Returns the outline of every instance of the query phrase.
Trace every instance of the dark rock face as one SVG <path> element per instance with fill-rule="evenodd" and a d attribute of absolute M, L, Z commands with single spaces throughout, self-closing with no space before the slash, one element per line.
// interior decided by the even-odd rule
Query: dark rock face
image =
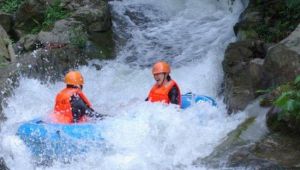
<path fill-rule="evenodd" d="M 255 39 L 259 39 L 268 42 L 278 42 L 285 38 L 289 34 L 296 28 L 300 21 L 300 17 L 298 14 L 299 8 L 300 10 L 299 2 L 295 1 L 277 0 L 249 0 L 248 6 L 245 10 L 240 16 L 240 21 L 234 26 L 234 30 L 239 40 Z"/>
<path fill-rule="evenodd" d="M 224 83 L 225 87 L 224 91 L 225 95 L 225 101 L 228 107 L 228 111 L 231 113 L 239 110 L 243 110 L 247 105 L 250 102 L 257 96 L 256 91 L 263 87 L 263 65 L 264 59 L 266 52 L 266 48 L 263 42 L 257 41 L 253 41 L 249 40 L 247 41 L 242 41 L 230 44 L 227 49 L 225 53 L 225 57 L 223 63 L 223 68 L 225 75 Z"/>
<path fill-rule="evenodd" d="M 0 169 L 3 170 L 9 170 L 5 163 L 4 159 L 0 157 Z"/>
<path fill-rule="evenodd" d="M 234 31 L 239 41 L 246 40 L 257 40 L 259 37 L 258 33 L 253 29 L 261 22 L 263 22 L 264 18 L 263 17 L 263 13 L 257 8 L 255 8 L 255 3 L 254 5 L 252 1 L 250 1 L 248 6 L 244 12 L 240 15 L 240 20 L 234 27 Z"/>
<path fill-rule="evenodd" d="M 0 25 L 4 28 L 6 32 L 8 32 L 12 29 L 13 21 L 12 17 L 11 15 L 6 13 L 0 12 Z"/>
<path fill-rule="evenodd" d="M 81 43 L 79 48 L 84 48 L 85 45 L 91 47 L 94 51 L 96 50 L 98 58 L 112 58 L 114 55 L 114 48 L 115 44 L 113 40 L 112 31 L 112 26 L 111 17 L 107 1 L 105 0 L 96 1 L 92 0 L 75 1 L 71 0 L 61 0 L 60 6 L 62 10 L 68 11 L 70 17 L 57 21 L 54 25 L 53 29 L 49 28 L 40 32 L 38 38 L 42 44 L 50 42 L 70 43 L 70 32 L 75 31 L 77 35 L 72 39 L 74 43 Z M 41 27 L 41 25 L 44 21 L 47 14 L 47 7 L 55 2 L 54 1 L 46 0 L 29 0 L 22 4 L 16 13 L 15 29 L 18 35 L 22 42 L 18 42 L 22 47 L 21 51 L 29 51 L 25 48 L 23 48 L 22 44 L 24 44 L 24 36 L 33 30 L 30 29 Z M 86 43 L 88 39 L 90 42 Z M 32 47 L 28 48 L 32 50 Z"/>
<path fill-rule="evenodd" d="M 230 155 L 229 157 L 227 166 L 230 167 L 240 167 L 254 169 L 282 169 L 282 167 L 276 163 L 276 161 L 269 160 L 261 158 L 258 157 L 251 153 L 248 148 L 240 148 L 240 150 Z"/>
<path fill-rule="evenodd" d="M 14 52 L 12 48 L 11 42 L 9 38 L 9 37 L 6 32 L 2 27 L 0 24 L 0 64 L 5 64 L 11 61 L 13 61 L 15 60 L 15 56 Z"/>
<path fill-rule="evenodd" d="M 250 1 L 248 7 L 241 16 L 241 20 L 234 28 L 239 40 L 238 42 L 230 44 L 226 50 L 223 64 L 223 68 L 225 75 L 224 83 L 225 87 L 224 91 L 225 98 L 224 98 L 228 108 L 229 113 L 244 109 L 250 102 L 258 96 L 256 93 L 257 90 L 266 89 L 280 85 L 288 82 L 294 80 L 296 76 L 300 74 L 300 24 L 287 38 L 276 44 L 266 44 L 259 40 L 258 33 L 253 28 L 258 27 L 261 22 L 265 20 L 262 9 L 265 7 L 265 3 L 270 3 L 266 1 L 254 2 L 256 1 Z M 282 4 L 282 1 L 277 2 L 271 1 L 272 5 L 274 5 L 274 12 L 279 8 L 278 4 Z"/>
<path fill-rule="evenodd" d="M 279 120 L 279 118 L 281 110 L 280 109 L 276 107 L 272 107 L 267 114 L 267 124 L 270 130 L 274 132 L 280 132 L 284 134 L 289 134 L 291 135 L 300 133 L 300 119 L 295 116 L 291 115 L 288 117 L 281 116 Z"/>
<path fill-rule="evenodd" d="M 6 32 L 2 27 L 0 24 L 0 63 L 4 63 L 8 62 L 9 58 L 10 60 L 10 55 L 7 47 L 8 41 L 9 40 L 8 36 Z"/>
<path fill-rule="evenodd" d="M 273 134 L 266 137 L 253 145 L 247 147 L 239 148 L 241 149 L 229 155 L 228 164 L 229 167 L 246 167 L 252 169 L 299 169 L 299 161 L 300 154 L 299 149 L 299 137 L 293 136 L 286 136 L 277 134 Z"/>
<path fill-rule="evenodd" d="M 269 86 L 279 85 L 287 82 L 290 81 L 294 80 L 295 77 L 300 74 L 300 25 L 298 25 L 297 29 L 285 39 L 281 42 L 276 45 L 269 50 L 264 64 L 265 70 L 266 68 L 267 77 L 269 80 Z"/>
<path fill-rule="evenodd" d="M 16 16 L 15 27 L 18 31 L 19 32 L 19 36 L 22 37 L 26 33 L 31 31 L 31 29 L 37 26 L 38 26 L 38 24 L 43 22 L 46 8 L 47 6 L 47 0 L 29 0 L 22 3 L 22 4 L 18 10 L 17 9 Z"/>
<path fill-rule="evenodd" d="M 30 56 L 26 56 L 27 59 L 29 63 L 30 67 L 23 67 L 22 73 L 26 76 L 48 81 L 48 80 L 52 81 L 59 80 L 69 69 L 78 67 L 79 65 L 83 65 L 88 63 L 86 62 L 87 56 L 80 50 L 76 48 L 68 46 L 65 46 L 65 47 L 48 50 L 38 50 L 34 57 L 32 54 L 27 54 Z"/>

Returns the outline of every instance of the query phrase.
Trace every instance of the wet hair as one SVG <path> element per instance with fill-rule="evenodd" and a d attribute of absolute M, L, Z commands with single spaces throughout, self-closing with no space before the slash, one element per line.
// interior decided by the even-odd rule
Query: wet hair
<path fill-rule="evenodd" d="M 171 80 L 171 76 L 169 74 L 167 77 L 168 82 L 169 81 Z"/>

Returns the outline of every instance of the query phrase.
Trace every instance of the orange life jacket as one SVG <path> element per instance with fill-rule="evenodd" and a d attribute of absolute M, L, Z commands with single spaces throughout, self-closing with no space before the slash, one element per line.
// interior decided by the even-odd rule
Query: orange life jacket
<path fill-rule="evenodd" d="M 177 84 L 174 80 L 172 80 L 168 82 L 168 84 L 160 86 L 159 87 L 156 83 L 152 88 L 148 96 L 148 100 L 152 102 L 163 102 L 168 104 L 170 103 L 169 94 L 169 93 L 173 86 L 174 86 L 178 89 L 179 93 L 179 101 L 178 105 L 181 105 L 181 95 L 180 90 Z"/>
<path fill-rule="evenodd" d="M 87 98 L 80 89 L 76 88 L 66 88 L 57 94 L 56 99 L 54 110 L 54 113 L 51 114 L 50 118 L 52 122 L 57 123 L 63 123 L 67 124 L 69 123 L 73 123 L 73 117 L 71 104 L 70 99 L 71 101 L 71 96 L 75 95 L 79 95 L 82 100 L 90 107 L 91 107 L 91 104 Z M 80 122 L 84 122 L 87 120 L 85 116 L 84 116 L 78 121 Z"/>

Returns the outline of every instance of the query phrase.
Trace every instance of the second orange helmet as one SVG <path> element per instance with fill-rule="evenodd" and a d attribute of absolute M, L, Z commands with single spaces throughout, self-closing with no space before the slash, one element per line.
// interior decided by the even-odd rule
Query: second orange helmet
<path fill-rule="evenodd" d="M 67 73 L 65 77 L 64 82 L 69 85 L 73 85 L 77 86 L 78 85 L 82 85 L 84 84 L 84 80 L 83 77 L 79 71 L 71 71 Z"/>
<path fill-rule="evenodd" d="M 160 61 L 156 62 L 153 66 L 152 70 L 152 74 L 166 73 L 169 74 L 171 70 L 170 71 L 170 67 L 168 63 L 164 61 Z"/>

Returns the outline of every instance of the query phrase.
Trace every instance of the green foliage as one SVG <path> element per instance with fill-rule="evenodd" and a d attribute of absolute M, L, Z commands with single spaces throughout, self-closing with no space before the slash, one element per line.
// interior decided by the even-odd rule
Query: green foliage
<path fill-rule="evenodd" d="M 55 0 L 52 4 L 47 7 L 43 22 L 41 23 L 36 22 L 37 24 L 37 26 L 32 29 L 31 32 L 33 34 L 37 33 L 41 30 L 47 30 L 51 28 L 57 20 L 63 19 L 68 17 L 70 15 L 69 11 L 68 11 L 64 9 L 60 6 L 61 1 L 59 0 Z"/>
<path fill-rule="evenodd" d="M 298 8 L 299 10 L 300 5 L 300 1 L 298 0 L 286 0 L 286 4 L 289 9 L 297 9 Z"/>
<path fill-rule="evenodd" d="M 275 100 L 274 104 L 282 110 L 279 115 L 279 119 L 288 118 L 293 118 L 300 119 L 300 75 L 298 76 L 297 76 L 290 89 L 284 92 Z"/>
<path fill-rule="evenodd" d="M 4 0 L 4 2 L 0 3 L 0 11 L 1 11 L 8 13 L 12 13 L 16 11 L 24 0 Z"/>
<path fill-rule="evenodd" d="M 42 24 L 43 28 L 47 28 L 55 23 L 55 21 L 62 19 L 63 19 L 69 16 L 69 13 L 60 6 L 61 1 L 59 0 L 55 0 L 53 4 L 49 6 L 46 10 L 45 18 L 43 23 Z"/>
<path fill-rule="evenodd" d="M 267 42 L 277 42 L 288 36 L 297 26 L 300 22 L 300 0 L 281 0 L 277 1 L 273 0 L 273 1 L 260 2 L 260 7 L 265 19 L 261 24 L 254 28 L 258 34 L 260 39 L 261 39 Z M 272 5 L 272 8 L 268 8 L 271 7 Z"/>
<path fill-rule="evenodd" d="M 83 28 L 81 27 L 72 27 L 70 31 L 70 43 L 75 46 L 79 48 L 84 48 L 88 39 L 87 35 Z"/>
<path fill-rule="evenodd" d="M 256 93 L 262 95 L 262 94 L 266 94 L 272 92 L 273 89 L 274 91 L 274 88 L 269 88 L 267 89 L 261 89 L 256 91 Z"/>

